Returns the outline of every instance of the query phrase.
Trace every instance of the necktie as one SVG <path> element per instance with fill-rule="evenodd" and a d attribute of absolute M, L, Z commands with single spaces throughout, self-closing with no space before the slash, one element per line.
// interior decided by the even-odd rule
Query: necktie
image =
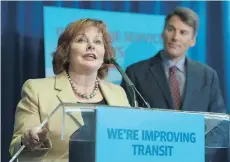
<path fill-rule="evenodd" d="M 169 82 L 172 95 L 173 99 L 174 102 L 177 110 L 179 109 L 181 104 L 180 97 L 179 83 L 177 79 L 176 78 L 176 74 L 177 68 L 176 66 L 172 66 L 169 70 L 170 74 L 169 75 Z"/>

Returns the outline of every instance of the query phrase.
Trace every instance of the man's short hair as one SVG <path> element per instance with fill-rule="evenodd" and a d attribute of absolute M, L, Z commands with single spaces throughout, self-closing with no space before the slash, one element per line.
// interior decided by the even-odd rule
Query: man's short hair
<path fill-rule="evenodd" d="M 178 16 L 181 20 L 182 21 L 186 24 L 193 28 L 194 36 L 196 36 L 198 28 L 199 19 L 197 14 L 192 10 L 188 8 L 182 7 L 178 7 L 166 16 L 164 28 L 165 28 L 168 22 L 172 16 Z"/>

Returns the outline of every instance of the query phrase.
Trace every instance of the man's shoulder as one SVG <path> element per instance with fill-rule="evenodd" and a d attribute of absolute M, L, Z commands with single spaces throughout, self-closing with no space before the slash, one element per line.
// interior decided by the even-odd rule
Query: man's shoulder
<path fill-rule="evenodd" d="M 148 68 L 151 62 L 152 56 L 151 58 L 143 60 L 140 61 L 130 65 L 130 66 L 127 67 L 127 70 L 133 70 L 134 71 Z"/>
<path fill-rule="evenodd" d="M 211 67 L 208 65 L 204 63 L 199 62 L 191 59 L 189 59 L 190 62 L 193 66 L 195 68 L 198 70 L 204 71 L 210 73 L 215 73 L 215 70 Z"/>
<path fill-rule="evenodd" d="M 150 66 L 154 66 L 155 64 L 159 64 L 160 61 L 161 63 L 161 57 L 160 55 L 161 51 L 158 51 L 156 54 L 151 57 L 144 60 L 142 60 L 138 62 L 134 63 L 127 67 L 127 70 L 140 71 L 148 69 Z"/>

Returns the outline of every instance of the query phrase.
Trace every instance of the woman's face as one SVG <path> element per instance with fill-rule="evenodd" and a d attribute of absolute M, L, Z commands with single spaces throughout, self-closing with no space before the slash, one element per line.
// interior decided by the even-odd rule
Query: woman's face
<path fill-rule="evenodd" d="M 90 26 L 78 33 L 71 43 L 70 46 L 70 70 L 72 70 L 76 71 L 80 73 L 92 72 L 96 72 L 101 66 L 103 62 L 104 58 L 105 50 L 104 45 L 103 36 L 101 32 L 99 32 L 98 28 L 91 26 Z"/>

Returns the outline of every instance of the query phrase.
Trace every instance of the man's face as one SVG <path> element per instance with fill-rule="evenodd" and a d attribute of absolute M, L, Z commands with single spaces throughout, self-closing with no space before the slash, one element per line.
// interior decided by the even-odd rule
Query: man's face
<path fill-rule="evenodd" d="M 169 57 L 173 59 L 179 58 L 184 55 L 189 48 L 195 45 L 195 37 L 193 33 L 193 28 L 186 24 L 177 16 L 172 16 L 168 21 L 162 34 L 162 36 L 164 44 L 164 50 Z"/>

